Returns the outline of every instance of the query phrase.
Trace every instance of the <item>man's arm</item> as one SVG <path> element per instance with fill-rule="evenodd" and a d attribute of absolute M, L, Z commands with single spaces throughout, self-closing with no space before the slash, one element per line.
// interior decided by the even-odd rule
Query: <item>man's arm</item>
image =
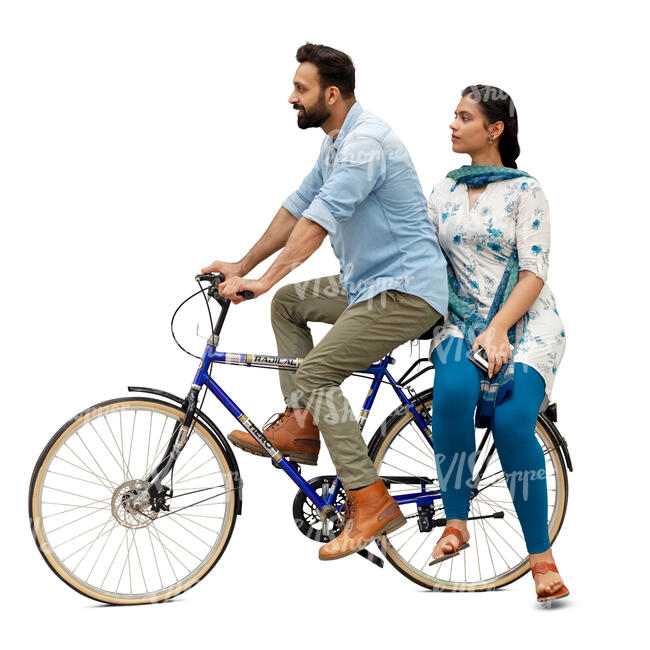
<path fill-rule="evenodd" d="M 306 218 L 300 218 L 296 223 L 282 251 L 260 280 L 244 279 L 240 277 L 232 277 L 219 285 L 219 292 L 221 296 L 229 299 L 234 303 L 242 302 L 243 298 L 235 294 L 246 289 L 253 291 L 256 298 L 266 292 L 280 280 L 311 256 L 317 250 L 328 233 L 325 229 L 318 224 Z"/>
<path fill-rule="evenodd" d="M 267 229 L 251 249 L 237 263 L 230 263 L 218 260 L 201 270 L 201 273 L 222 272 L 228 278 L 234 276 L 245 276 L 262 261 L 285 246 L 298 220 L 284 207 L 280 207 Z"/>
<path fill-rule="evenodd" d="M 320 162 L 319 158 L 313 168 L 304 179 L 297 191 L 293 192 L 284 202 L 267 229 L 260 239 L 240 261 L 235 263 L 230 263 L 217 260 L 210 265 L 202 269 L 201 273 L 222 272 L 227 279 L 234 276 L 241 277 L 246 275 L 261 262 L 280 249 L 285 246 L 303 211 L 308 207 L 323 184 Z"/>
<path fill-rule="evenodd" d="M 292 232 L 297 224 L 297 220 L 285 207 L 281 206 L 267 229 L 261 237 L 245 256 L 239 262 L 243 271 L 242 275 L 246 275 L 261 262 L 263 261 L 286 245 Z"/>
<path fill-rule="evenodd" d="M 339 152 L 337 164 L 319 190 L 308 192 L 314 197 L 308 205 L 300 190 L 287 200 L 284 205 L 290 207 L 293 214 L 302 214 L 283 251 L 260 280 L 245 280 L 240 277 L 233 277 L 220 285 L 220 293 L 235 303 L 241 302 L 241 298 L 235 294 L 246 289 L 253 291 L 256 297 L 263 294 L 298 265 L 308 258 L 320 245 L 327 234 L 335 235 L 339 223 L 351 218 L 356 208 L 385 177 L 386 163 L 382 147 L 377 140 L 365 137 L 346 143 Z M 318 173 L 316 167 L 311 175 Z M 309 175 L 303 184 L 307 185 Z"/>

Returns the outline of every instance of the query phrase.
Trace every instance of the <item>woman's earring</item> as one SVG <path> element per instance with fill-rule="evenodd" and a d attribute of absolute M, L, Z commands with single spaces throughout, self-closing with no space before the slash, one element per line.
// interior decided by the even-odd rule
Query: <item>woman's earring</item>
<path fill-rule="evenodd" d="M 493 137 L 491 134 L 489 137 L 489 142 L 490 144 L 493 143 L 494 138 Z"/>

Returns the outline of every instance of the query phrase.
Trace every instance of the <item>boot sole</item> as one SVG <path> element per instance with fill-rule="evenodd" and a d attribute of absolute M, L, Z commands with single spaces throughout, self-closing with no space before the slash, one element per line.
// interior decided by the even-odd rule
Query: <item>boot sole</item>
<path fill-rule="evenodd" d="M 359 551 L 367 547 L 381 535 L 390 533 L 400 528 L 407 523 L 407 519 L 402 514 L 400 516 L 389 522 L 372 537 L 367 541 L 356 547 L 339 555 L 328 557 L 321 557 L 319 554 L 319 559 L 323 561 L 336 560 L 358 552 Z"/>
<path fill-rule="evenodd" d="M 292 451 L 284 452 L 280 450 L 283 455 L 292 461 L 300 464 L 316 466 L 318 457 L 301 452 Z M 260 447 L 252 443 L 246 443 L 236 438 L 230 434 L 228 434 L 228 438 L 233 445 L 241 449 L 254 455 L 263 457 L 270 458 Z"/>

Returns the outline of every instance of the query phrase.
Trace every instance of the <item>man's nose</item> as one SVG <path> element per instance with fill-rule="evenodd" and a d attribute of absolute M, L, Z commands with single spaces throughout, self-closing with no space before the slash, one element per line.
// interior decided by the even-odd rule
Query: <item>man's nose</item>
<path fill-rule="evenodd" d="M 296 95 L 292 92 L 289 97 L 288 100 L 290 104 L 297 104 L 298 102 Z"/>

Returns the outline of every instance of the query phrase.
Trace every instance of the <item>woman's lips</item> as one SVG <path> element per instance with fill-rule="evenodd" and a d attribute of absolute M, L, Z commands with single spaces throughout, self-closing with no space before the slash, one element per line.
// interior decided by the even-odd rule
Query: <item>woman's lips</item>
<path fill-rule="evenodd" d="M 453 135 L 451 137 L 452 142 L 459 140 L 459 138 L 457 136 Z"/>

